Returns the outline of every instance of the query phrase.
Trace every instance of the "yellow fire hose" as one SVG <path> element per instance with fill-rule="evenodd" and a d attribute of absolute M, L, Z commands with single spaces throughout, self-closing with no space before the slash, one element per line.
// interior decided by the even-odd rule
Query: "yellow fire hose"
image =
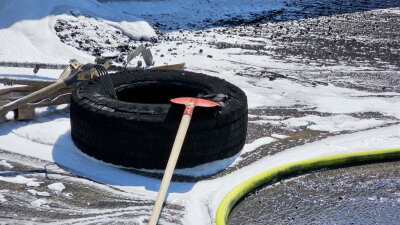
<path fill-rule="evenodd" d="M 364 163 L 374 161 L 378 161 L 394 159 L 400 159 L 400 148 L 392 148 L 388 149 L 373 150 L 358 152 L 348 153 L 326 156 L 313 158 L 290 163 L 266 170 L 248 179 L 241 183 L 228 193 L 221 202 L 217 210 L 215 221 L 216 225 L 224 225 L 227 223 L 227 219 L 234 205 L 248 193 L 258 187 L 277 178 L 287 176 L 296 173 L 319 169 L 322 168 L 336 166 L 342 166 L 360 163 Z"/>

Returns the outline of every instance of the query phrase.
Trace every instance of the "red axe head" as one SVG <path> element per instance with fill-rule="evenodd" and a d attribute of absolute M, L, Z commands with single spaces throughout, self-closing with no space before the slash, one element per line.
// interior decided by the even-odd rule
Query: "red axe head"
<path fill-rule="evenodd" d="M 205 107 L 211 107 L 220 106 L 219 104 L 212 101 L 207 100 L 198 98 L 186 97 L 179 97 L 181 98 L 176 98 L 169 100 L 172 102 L 176 104 L 181 104 L 186 105 L 191 102 L 195 104 L 194 106 Z"/>
<path fill-rule="evenodd" d="M 181 98 L 176 98 L 169 100 L 173 103 L 178 104 L 182 104 L 186 106 L 184 114 L 188 114 L 188 115 L 192 116 L 193 111 L 194 107 L 198 106 L 201 107 L 211 107 L 220 106 L 220 104 L 216 103 L 215 102 L 203 99 L 188 97 L 179 97 Z"/>

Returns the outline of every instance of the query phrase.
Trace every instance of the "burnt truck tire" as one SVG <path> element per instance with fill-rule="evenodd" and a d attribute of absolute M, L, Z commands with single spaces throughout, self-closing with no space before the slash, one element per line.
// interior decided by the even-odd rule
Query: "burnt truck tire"
<path fill-rule="evenodd" d="M 72 141 L 80 150 L 88 155 L 105 162 L 126 167 L 154 169 L 165 169 L 169 156 L 184 109 L 183 105 L 170 104 L 170 99 L 178 97 L 201 97 L 221 103 L 222 107 L 208 108 L 196 107 L 177 164 L 177 168 L 187 168 L 213 161 L 230 157 L 238 153 L 244 147 L 248 122 L 247 97 L 241 89 L 222 79 L 202 74 L 184 71 L 127 71 L 115 73 L 110 76 L 117 94 L 118 100 L 107 97 L 100 79 L 93 79 L 78 87 L 72 94 L 70 109 Z"/>

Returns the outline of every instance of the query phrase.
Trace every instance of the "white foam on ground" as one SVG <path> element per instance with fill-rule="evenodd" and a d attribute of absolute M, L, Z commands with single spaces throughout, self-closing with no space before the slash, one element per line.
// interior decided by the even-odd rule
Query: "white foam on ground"
<path fill-rule="evenodd" d="M 56 182 L 58 183 L 54 183 L 47 186 L 47 188 L 48 188 L 52 191 L 57 194 L 60 194 L 65 188 L 65 187 L 63 183 Z"/>
<path fill-rule="evenodd" d="M 358 119 L 351 116 L 345 115 L 340 115 L 328 117 L 322 117 L 314 116 L 310 115 L 303 119 L 309 122 L 314 124 L 308 127 L 309 129 L 316 130 L 334 132 L 342 131 L 357 130 L 361 130 L 382 125 L 388 122 L 388 121 L 373 119 Z"/>
<path fill-rule="evenodd" d="M 203 164 L 190 168 L 179 169 L 175 169 L 174 174 L 196 177 L 210 176 L 209 175 L 215 174 L 229 167 L 235 166 L 238 163 L 243 159 L 242 156 L 243 154 L 251 152 L 264 145 L 270 144 L 278 139 L 267 137 L 263 137 L 255 140 L 252 143 L 246 144 L 240 152 L 233 156 L 225 159 L 218 160 Z M 158 170 L 140 169 L 146 172 L 163 173 L 163 170 Z"/>
<path fill-rule="evenodd" d="M 10 169 L 14 167 L 15 166 L 13 166 L 5 160 L 0 160 L 0 166 L 4 168 Z"/>
<path fill-rule="evenodd" d="M 42 183 L 44 182 L 40 182 L 32 181 L 34 182 L 29 182 L 25 184 L 29 187 L 39 187 L 41 184 Z"/>
<path fill-rule="evenodd" d="M 328 131 L 333 132 L 353 130 L 361 130 L 382 125 L 388 122 L 387 120 L 367 119 L 360 119 L 347 115 L 338 115 L 326 117 L 317 116 L 313 115 L 308 115 L 308 116 L 297 118 L 292 118 L 282 121 L 282 123 L 289 127 L 308 126 L 306 127 L 312 130 Z"/>
<path fill-rule="evenodd" d="M 27 178 L 23 176 L 19 175 L 11 177 L 5 176 L 0 176 L 0 181 L 8 182 L 9 183 L 20 184 L 24 184 L 29 187 L 38 187 L 43 182 L 37 182 L 35 178 Z"/>
<path fill-rule="evenodd" d="M 284 139 L 289 137 L 290 136 L 279 134 L 274 133 L 270 135 L 272 136 L 271 137 L 279 139 Z"/>
<path fill-rule="evenodd" d="M 41 122 L 43 123 L 38 123 L 35 121 L 27 122 L 26 126 L 22 126 L 14 129 L 11 132 L 22 138 L 35 142 L 48 145 L 54 145 L 56 142 L 59 136 L 66 133 L 70 128 L 69 125 L 70 121 L 69 118 L 55 118 L 57 119 L 46 121 Z"/>
<path fill-rule="evenodd" d="M 44 199 L 39 199 L 35 200 L 29 203 L 33 206 L 36 207 L 42 207 L 49 208 L 49 206 L 45 204 L 49 203 L 48 202 L 48 200 Z"/>
<path fill-rule="evenodd" d="M 340 115 L 326 116 L 308 115 L 303 117 L 291 118 L 280 120 L 258 120 L 250 121 L 250 123 L 261 124 L 270 124 L 277 125 L 291 129 L 302 127 L 306 127 L 309 129 L 314 130 L 334 132 L 347 131 L 351 131 L 362 130 L 383 125 L 394 121 L 390 120 L 378 119 L 361 119 L 348 115 L 338 114 Z"/>
<path fill-rule="evenodd" d="M 7 200 L 4 195 L 0 194 L 0 203 L 3 203 L 7 201 Z"/>
<path fill-rule="evenodd" d="M 277 139 L 270 137 L 261 137 L 263 138 L 259 138 L 253 141 L 252 143 L 248 144 L 245 145 L 241 152 L 241 154 L 243 154 L 251 152 L 264 145 L 270 144 L 271 143 L 277 140 Z"/>
<path fill-rule="evenodd" d="M 19 175 L 13 177 L 1 176 L 0 177 L 0 181 L 9 182 L 7 183 L 23 184 L 27 184 L 33 182 L 35 182 L 35 179 L 33 178 L 27 178 L 23 176 Z"/>
<path fill-rule="evenodd" d="M 35 196 L 35 195 L 47 197 L 51 195 L 49 193 L 44 191 L 42 192 L 37 191 L 32 189 L 28 189 L 27 192 L 30 193 L 30 194 Z"/>

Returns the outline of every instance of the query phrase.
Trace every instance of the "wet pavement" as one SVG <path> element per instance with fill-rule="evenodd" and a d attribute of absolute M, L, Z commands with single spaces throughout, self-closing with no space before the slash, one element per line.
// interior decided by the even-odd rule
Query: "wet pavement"
<path fill-rule="evenodd" d="M 399 224 L 400 218 L 400 161 L 370 164 L 322 171 L 318 171 L 285 179 L 258 189 L 247 195 L 244 200 L 235 207 L 229 217 L 229 225 L 250 224 L 369 224 Z"/>

